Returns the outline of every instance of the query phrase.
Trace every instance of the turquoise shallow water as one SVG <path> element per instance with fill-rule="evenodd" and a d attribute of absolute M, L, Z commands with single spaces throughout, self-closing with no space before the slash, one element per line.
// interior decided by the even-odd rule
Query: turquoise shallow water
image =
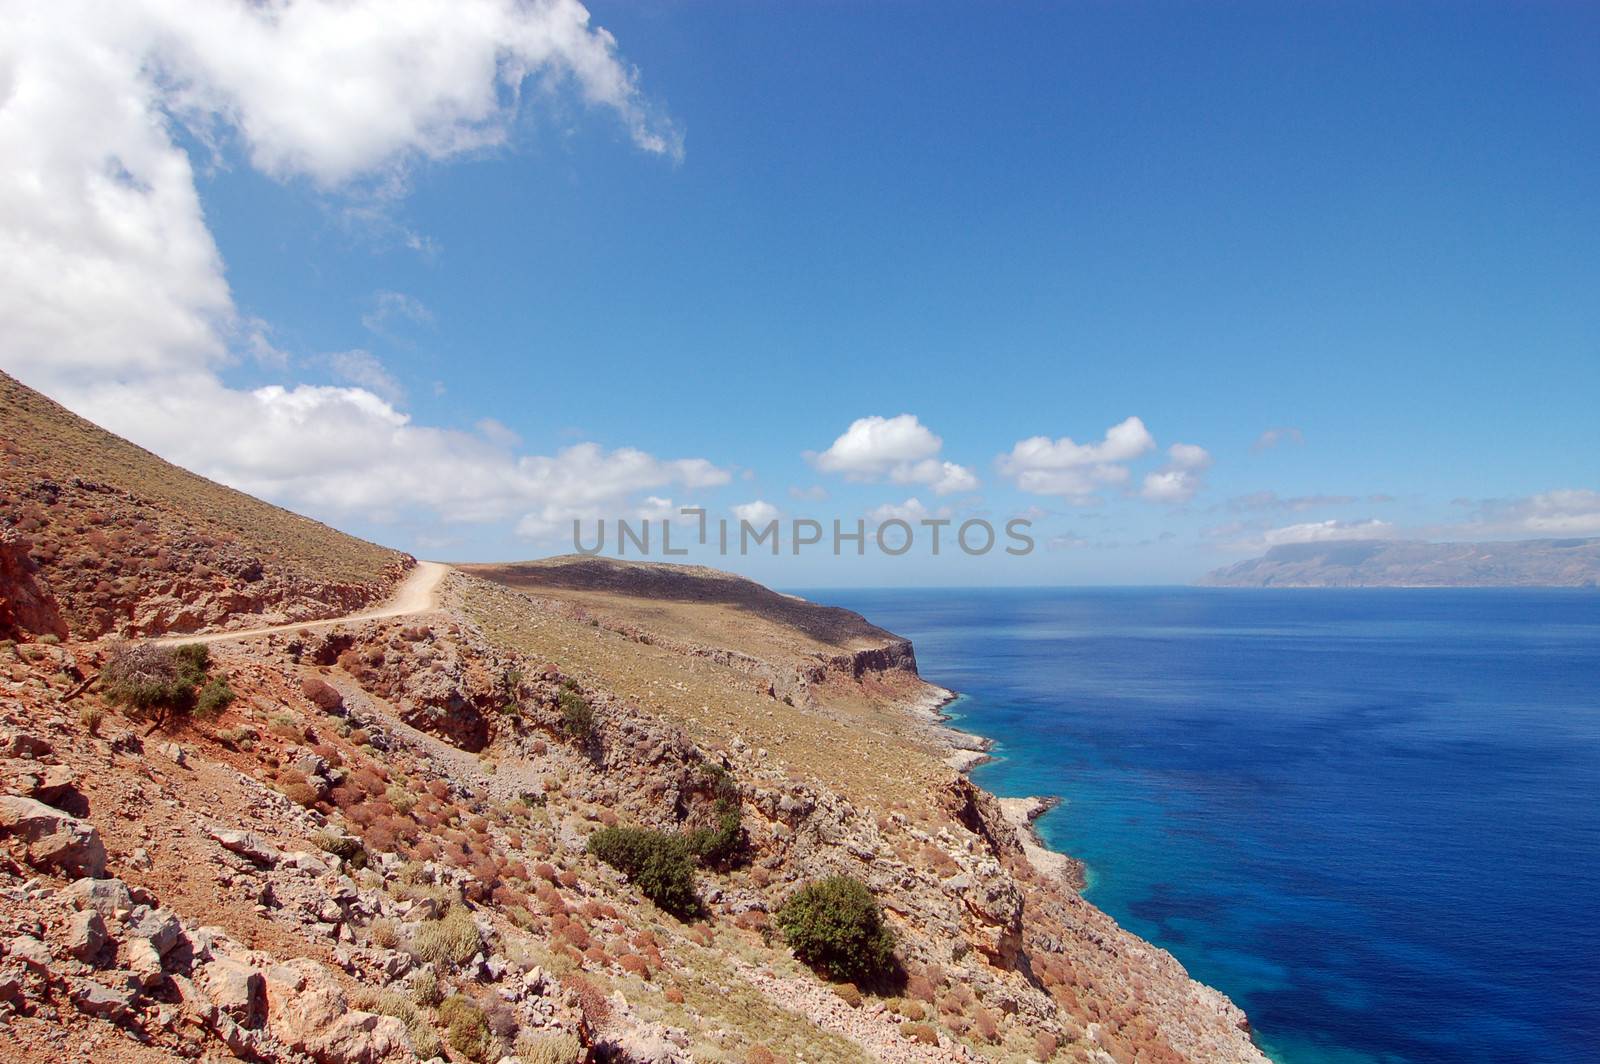
<path fill-rule="evenodd" d="M 1248 1010 L 1264 1048 L 1286 1064 L 1600 1060 L 1600 826 L 1600 594 L 1517 591 L 1094 590 L 808 591 L 807 597 L 849 607 L 914 640 L 924 676 L 964 693 L 950 709 L 963 727 L 996 740 L 998 760 L 975 771 L 977 781 L 1002 794 L 1056 794 L 1065 802 L 1039 823 L 1047 842 L 1088 862 L 1090 898 L 1131 929 L 1173 951 L 1197 978 L 1221 988 Z"/>

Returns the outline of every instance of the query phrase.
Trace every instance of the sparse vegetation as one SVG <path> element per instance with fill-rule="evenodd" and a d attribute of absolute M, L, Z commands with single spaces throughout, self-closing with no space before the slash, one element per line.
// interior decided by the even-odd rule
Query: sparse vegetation
<path fill-rule="evenodd" d="M 446 1026 L 446 1040 L 451 1048 L 470 1061 L 483 1061 L 489 1058 L 494 1041 L 483 1011 L 463 995 L 455 994 L 445 999 L 438 1007 L 439 1020 Z"/>
<path fill-rule="evenodd" d="M 196 688 L 207 684 L 210 661 L 208 648 L 203 644 L 186 644 L 170 647 L 147 644 L 122 644 L 114 648 L 98 679 L 99 687 L 108 702 L 125 707 L 132 715 L 160 725 L 189 714 L 197 708 Z M 225 679 L 217 677 L 220 688 L 213 689 L 206 705 L 214 707 L 221 691 L 228 691 L 229 702 L 232 694 Z"/>
<path fill-rule="evenodd" d="M 558 704 L 561 714 L 561 729 L 567 737 L 580 745 L 587 745 L 592 741 L 594 734 L 594 709 L 575 685 L 568 681 L 558 693 Z"/>
<path fill-rule="evenodd" d="M 420 959 L 430 963 L 441 963 L 458 966 L 468 961 L 483 948 L 481 935 L 470 911 L 464 905 L 452 905 L 440 919 L 424 921 L 414 934 L 411 951 Z"/>
<path fill-rule="evenodd" d="M 693 863 L 688 845 L 680 837 L 643 828 L 607 827 L 597 831 L 588 839 L 588 852 L 627 875 L 631 883 L 660 908 L 679 917 L 693 916 L 700 908 L 693 881 Z"/>
<path fill-rule="evenodd" d="M 804 886 L 786 902 L 776 915 L 776 922 L 794 955 L 828 978 L 839 981 L 871 982 L 881 980 L 894 966 L 894 935 L 884 922 L 876 900 L 863 882 L 847 876 L 835 876 Z"/>
<path fill-rule="evenodd" d="M 350 864 L 356 868 L 366 867 L 368 855 L 360 839 L 352 836 L 344 835 L 329 831 L 324 831 L 314 836 L 312 841 L 320 849 Z"/>
<path fill-rule="evenodd" d="M 520 1035 L 515 1044 L 515 1055 L 522 1064 L 573 1064 L 580 1059 L 583 1051 L 582 1045 L 576 1037 L 569 1033 L 551 1034 L 535 1034 L 530 1032 Z"/>
<path fill-rule="evenodd" d="M 79 707 L 77 715 L 79 721 L 86 729 L 90 735 L 98 735 L 99 728 L 104 718 L 104 709 L 99 705 L 87 702 Z"/>

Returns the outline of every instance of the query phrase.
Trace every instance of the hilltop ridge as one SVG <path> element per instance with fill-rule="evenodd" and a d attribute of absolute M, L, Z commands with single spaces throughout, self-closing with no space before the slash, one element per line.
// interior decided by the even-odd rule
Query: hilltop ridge
<path fill-rule="evenodd" d="M 0 515 L 0 571 L 12 593 L 0 606 L 0 638 L 24 628 L 83 638 L 193 631 L 226 622 L 241 625 L 310 619 L 345 614 L 384 597 L 413 561 L 408 555 L 366 542 L 182 469 L 84 419 L 0 371 L 0 493 L 7 501 Z"/>

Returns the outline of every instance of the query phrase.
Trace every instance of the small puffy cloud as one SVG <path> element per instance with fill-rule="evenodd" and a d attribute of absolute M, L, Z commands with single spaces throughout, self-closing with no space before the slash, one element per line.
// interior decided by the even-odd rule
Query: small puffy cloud
<path fill-rule="evenodd" d="M 1189 501 L 1199 488 L 1199 479 L 1192 471 L 1181 469 L 1165 469 L 1146 474 L 1140 492 L 1141 497 L 1149 501 L 1170 504 L 1179 504 Z"/>
<path fill-rule="evenodd" d="M 827 500 L 829 496 L 827 489 L 819 484 L 805 487 L 793 486 L 788 487 L 788 495 L 793 499 L 800 501 L 818 502 Z"/>
<path fill-rule="evenodd" d="M 1149 501 L 1174 505 L 1188 502 L 1203 485 L 1203 472 L 1212 464 L 1212 457 L 1204 448 L 1194 444 L 1176 443 L 1168 449 L 1169 461 L 1164 467 L 1146 475 L 1140 493 L 1142 497 Z"/>
<path fill-rule="evenodd" d="M 1258 453 L 1276 448 L 1281 445 L 1303 445 L 1305 441 L 1302 430 L 1297 427 L 1275 427 L 1264 430 L 1252 445 L 1251 450 Z"/>
<path fill-rule="evenodd" d="M 869 511 L 866 516 L 872 524 L 879 525 L 890 520 L 900 520 L 914 525 L 925 519 L 951 519 L 953 512 L 947 505 L 932 511 L 914 496 L 901 503 L 885 503 Z"/>
<path fill-rule="evenodd" d="M 1130 417 L 1108 429 L 1100 442 L 1080 444 L 1068 436 L 1053 440 L 1044 436 L 1036 436 L 1017 442 L 1011 452 L 996 461 L 1001 473 L 1014 481 L 1019 489 L 1035 494 L 1060 495 L 1077 502 L 1089 501 L 1101 488 L 1126 482 L 1130 475 L 1126 464 L 1154 449 L 1155 441 L 1139 417 Z"/>
<path fill-rule="evenodd" d="M 875 415 L 857 419 L 825 451 L 806 456 L 819 471 L 843 475 L 849 480 L 867 482 L 884 480 L 901 484 L 924 484 L 940 495 L 977 489 L 979 481 L 969 468 L 938 458 L 943 441 L 910 413 L 888 418 Z"/>
<path fill-rule="evenodd" d="M 737 519 L 758 528 L 762 527 L 777 519 L 780 515 L 779 509 L 774 505 L 764 500 L 758 499 L 731 507 L 731 511 Z"/>

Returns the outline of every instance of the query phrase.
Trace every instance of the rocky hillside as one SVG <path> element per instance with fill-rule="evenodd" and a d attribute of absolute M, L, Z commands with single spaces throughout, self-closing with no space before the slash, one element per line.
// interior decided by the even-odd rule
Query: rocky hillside
<path fill-rule="evenodd" d="M 1512 542 L 1434 543 L 1411 541 L 1351 541 L 1284 545 L 1272 548 L 1266 555 L 1214 571 L 1199 581 L 1204 586 L 1268 587 L 1600 587 L 1600 539 L 1547 539 Z"/>
<path fill-rule="evenodd" d="M 416 1061 L 863 1062 L 869 1061 L 1262 1062 L 1242 1014 L 1220 994 L 1193 982 L 1171 956 L 1127 933 L 1072 890 L 1064 863 L 1025 836 L 1022 819 L 949 766 L 953 745 L 930 711 L 945 694 L 918 679 L 908 645 L 849 613 L 811 606 L 710 570 L 608 569 L 605 586 L 515 588 L 456 571 L 403 614 L 242 633 L 206 645 L 97 639 L 31 627 L 0 643 L 0 1052 L 5 1061 L 228 1059 L 289 1064 L 380 1064 Z M 807 887 L 834 878 L 857 903 L 809 924 L 795 916 Z M 9 570 L 5 590 L 18 616 L 32 608 Z M 822 952 L 796 935 L 805 927 L 830 938 Z M 47 564 L 22 575 L 49 593 Z M 198 521 L 174 507 L 162 529 Z M 244 623 L 222 606 L 217 624 Z"/>
<path fill-rule="evenodd" d="M 341 615 L 383 598 L 411 562 L 408 556 L 370 544 L 185 471 L 75 415 L 0 372 L 0 639 L 25 631 L 75 638 L 193 631 L 230 622 L 240 626 Z"/>

